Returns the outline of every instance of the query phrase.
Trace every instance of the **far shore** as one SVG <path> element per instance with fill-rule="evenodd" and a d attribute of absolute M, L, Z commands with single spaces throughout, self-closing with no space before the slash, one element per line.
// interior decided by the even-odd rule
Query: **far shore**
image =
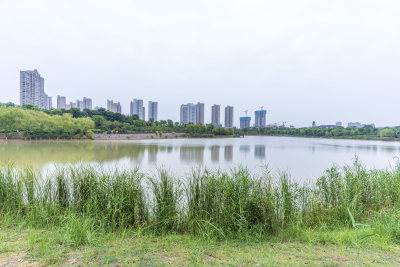
<path fill-rule="evenodd" d="M 199 139 L 222 138 L 237 138 L 234 136 L 214 136 L 210 137 L 204 136 L 187 136 L 183 133 L 165 133 L 161 134 L 153 133 L 137 133 L 133 134 L 95 134 L 93 139 L 83 138 L 50 138 L 40 137 L 36 138 L 24 137 L 7 137 L 0 135 L 0 142 L 52 142 L 75 141 L 81 141 L 114 140 L 137 140 L 172 139 L 182 139 L 186 138 L 191 139 Z M 273 135 L 251 134 L 246 134 L 243 136 L 253 136 L 276 137 L 290 137 L 301 138 L 324 139 L 349 140 L 374 141 L 379 141 L 396 142 L 400 141 L 400 138 L 375 137 L 345 136 L 336 136 L 332 137 L 320 136 L 302 136 L 280 135 Z"/>

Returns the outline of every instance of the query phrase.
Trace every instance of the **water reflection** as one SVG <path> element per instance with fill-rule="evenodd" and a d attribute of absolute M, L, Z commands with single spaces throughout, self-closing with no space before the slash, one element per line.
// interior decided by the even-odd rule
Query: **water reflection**
<path fill-rule="evenodd" d="M 204 157 L 204 146 L 195 146 L 197 147 L 191 146 L 181 146 L 180 149 L 180 160 L 183 162 L 188 162 L 199 163 L 199 164 L 203 163 Z"/>
<path fill-rule="evenodd" d="M 265 149 L 266 151 L 265 145 L 255 145 L 254 150 L 254 157 L 258 159 L 265 159 Z"/>
<path fill-rule="evenodd" d="M 219 162 L 219 158 L 220 146 L 212 146 L 210 147 L 211 153 L 211 161 L 214 162 Z"/>
<path fill-rule="evenodd" d="M 244 165 L 254 169 L 260 166 L 260 161 L 268 163 L 272 169 L 289 169 L 294 176 L 309 176 L 312 171 L 316 176 L 320 174 L 333 163 L 344 164 L 350 164 L 356 154 L 366 166 L 386 168 L 400 152 L 400 142 L 383 142 L 348 140 L 339 140 L 273 137 L 247 137 L 245 138 L 221 139 L 182 139 L 130 141 L 109 141 L 79 142 L 75 141 L 57 142 L 0 142 L 0 163 L 12 162 L 21 167 L 29 165 L 42 169 L 56 164 L 81 162 L 98 163 L 109 166 L 128 167 L 138 166 L 143 170 L 152 170 L 156 167 L 163 166 L 180 173 L 186 173 L 195 165 L 200 164 L 207 167 L 227 169 L 240 165 Z"/>
<path fill-rule="evenodd" d="M 239 151 L 242 153 L 244 153 L 245 160 L 247 158 L 247 154 L 250 153 L 250 146 L 248 145 L 242 145 L 239 147 Z"/>
<path fill-rule="evenodd" d="M 151 163 L 156 163 L 157 161 L 157 155 L 159 150 L 161 151 L 165 151 L 165 147 L 163 150 L 163 148 L 156 145 L 150 145 L 147 147 L 148 153 L 148 162 Z"/>
<path fill-rule="evenodd" d="M 229 146 L 225 146 L 224 149 L 224 157 L 225 161 L 232 161 L 233 159 L 233 146 L 231 145 L 227 145 Z"/>

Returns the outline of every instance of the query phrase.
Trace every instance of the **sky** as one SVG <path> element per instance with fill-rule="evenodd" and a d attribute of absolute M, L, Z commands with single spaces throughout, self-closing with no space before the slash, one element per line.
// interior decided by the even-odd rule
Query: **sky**
<path fill-rule="evenodd" d="M 177 0 L 148 0 L 144 1 L 126 0 L 34 0 L 0 0 L 0 102 L 13 102 L 19 104 L 19 71 L 37 69 L 45 80 L 45 92 L 53 97 L 54 107 L 57 95 L 65 95 L 68 101 L 89 97 L 93 99 L 93 106 L 106 106 L 107 99 L 121 102 L 123 113 L 129 113 L 129 103 L 134 98 L 144 99 L 146 106 L 149 100 L 159 102 L 159 119 L 179 120 L 179 108 L 182 103 L 205 102 L 205 123 L 211 122 L 211 105 L 234 105 L 235 125 L 239 126 L 239 119 L 247 109 L 254 122 L 254 111 L 263 106 L 267 111 L 267 123 L 286 122 L 298 127 L 310 126 L 314 120 L 320 125 L 356 121 L 384 126 L 400 125 L 399 107 L 400 95 L 400 1 L 374 0 L 278 0 L 203 0 L 199 1 Z M 221 109 L 221 121 L 224 114 Z"/>

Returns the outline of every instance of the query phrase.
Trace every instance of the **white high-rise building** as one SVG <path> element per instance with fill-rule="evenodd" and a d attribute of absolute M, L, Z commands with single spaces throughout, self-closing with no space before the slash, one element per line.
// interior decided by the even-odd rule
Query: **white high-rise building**
<path fill-rule="evenodd" d="M 220 105 L 213 104 L 215 105 L 212 106 L 211 123 L 215 126 L 219 126 L 220 124 Z"/>
<path fill-rule="evenodd" d="M 44 88 L 44 78 L 42 78 L 36 69 L 32 71 L 20 71 L 20 105 L 30 104 L 43 109 L 48 109 L 48 97 L 46 93 L 45 95 Z"/>
<path fill-rule="evenodd" d="M 196 124 L 204 124 L 204 103 L 202 103 L 198 102 L 196 105 Z"/>
<path fill-rule="evenodd" d="M 47 103 L 48 109 L 52 109 L 53 108 L 52 101 L 52 97 L 48 97 L 47 99 Z"/>
<path fill-rule="evenodd" d="M 187 104 L 182 104 L 180 110 L 180 122 L 183 124 L 193 123 L 194 125 L 196 122 L 196 105 L 192 104 L 194 103 L 189 103 Z"/>
<path fill-rule="evenodd" d="M 57 109 L 66 109 L 67 107 L 66 101 L 66 97 L 64 96 L 62 96 L 58 95 L 57 98 Z"/>
<path fill-rule="evenodd" d="M 83 109 L 87 109 L 92 110 L 92 100 L 93 99 L 84 97 L 83 100 Z"/>
<path fill-rule="evenodd" d="M 233 114 L 234 110 L 233 106 L 226 106 L 225 109 L 225 127 L 228 128 L 232 128 L 233 126 Z"/>
<path fill-rule="evenodd" d="M 116 102 L 115 104 L 113 100 L 107 100 L 107 110 L 108 110 L 115 113 L 120 113 L 120 114 L 122 113 L 122 109 L 120 103 L 121 102 Z"/>
<path fill-rule="evenodd" d="M 149 101 L 148 104 L 148 119 L 151 120 L 149 119 L 153 118 L 155 122 L 156 121 L 158 120 L 158 102 Z"/>
<path fill-rule="evenodd" d="M 81 111 L 83 111 L 84 107 L 83 102 L 84 101 L 76 100 L 76 108 L 77 108 Z"/>
<path fill-rule="evenodd" d="M 145 120 L 145 109 L 143 105 L 143 100 L 141 99 L 133 99 L 133 100 L 130 104 L 130 115 L 138 115 L 139 119 L 141 120 Z"/>

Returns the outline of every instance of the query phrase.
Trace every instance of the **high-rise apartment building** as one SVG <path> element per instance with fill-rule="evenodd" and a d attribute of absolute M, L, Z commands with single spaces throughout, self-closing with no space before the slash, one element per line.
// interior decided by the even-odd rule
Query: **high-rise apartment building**
<path fill-rule="evenodd" d="M 196 120 L 196 124 L 204 124 L 204 103 L 202 103 L 198 102 L 196 105 L 196 117 L 195 122 Z"/>
<path fill-rule="evenodd" d="M 43 109 L 48 109 L 48 97 L 44 90 L 44 78 L 40 76 L 40 75 L 36 69 L 32 71 L 20 71 L 20 105 L 30 104 Z"/>
<path fill-rule="evenodd" d="M 212 106 L 211 118 L 211 122 L 214 126 L 218 126 L 222 125 L 220 123 L 220 105 L 213 104 L 215 105 Z"/>
<path fill-rule="evenodd" d="M 76 108 L 77 108 L 81 111 L 83 111 L 84 108 L 83 101 L 79 100 L 76 100 Z"/>
<path fill-rule="evenodd" d="M 248 116 L 244 117 L 240 117 L 240 128 L 242 129 L 246 128 L 250 128 L 251 117 L 247 117 Z"/>
<path fill-rule="evenodd" d="M 141 99 L 132 99 L 134 100 L 130 102 L 130 115 L 138 115 L 139 119 L 141 120 L 145 120 L 145 109 L 143 105 L 143 100 Z"/>
<path fill-rule="evenodd" d="M 47 99 L 47 103 L 48 109 L 52 109 L 53 108 L 52 101 L 52 97 L 48 97 Z"/>
<path fill-rule="evenodd" d="M 83 109 L 87 109 L 92 110 L 92 99 L 90 98 L 83 97 Z"/>
<path fill-rule="evenodd" d="M 258 110 L 256 111 L 255 112 L 255 127 L 258 128 L 265 128 L 266 126 L 266 117 L 267 111 L 265 110 Z"/>
<path fill-rule="evenodd" d="M 180 110 L 180 122 L 183 124 L 193 123 L 194 125 L 196 122 L 196 105 L 192 104 L 194 103 L 189 103 L 187 104 L 182 104 Z"/>
<path fill-rule="evenodd" d="M 151 118 L 155 120 L 153 121 L 157 121 L 158 119 L 158 102 L 149 101 L 148 104 L 148 119 L 150 120 Z"/>
<path fill-rule="evenodd" d="M 234 110 L 233 106 L 229 106 L 229 105 L 225 107 L 225 127 L 228 128 L 232 128 L 233 126 L 233 114 Z"/>
<path fill-rule="evenodd" d="M 113 100 L 107 100 L 107 110 L 108 110 L 115 113 L 120 113 L 120 114 L 122 113 L 122 109 L 120 103 L 121 102 L 116 102 L 115 104 Z"/>
<path fill-rule="evenodd" d="M 58 95 L 57 98 L 57 109 L 64 109 L 68 108 L 65 106 L 67 105 L 66 102 L 66 98 L 67 97 L 63 96 Z"/>

